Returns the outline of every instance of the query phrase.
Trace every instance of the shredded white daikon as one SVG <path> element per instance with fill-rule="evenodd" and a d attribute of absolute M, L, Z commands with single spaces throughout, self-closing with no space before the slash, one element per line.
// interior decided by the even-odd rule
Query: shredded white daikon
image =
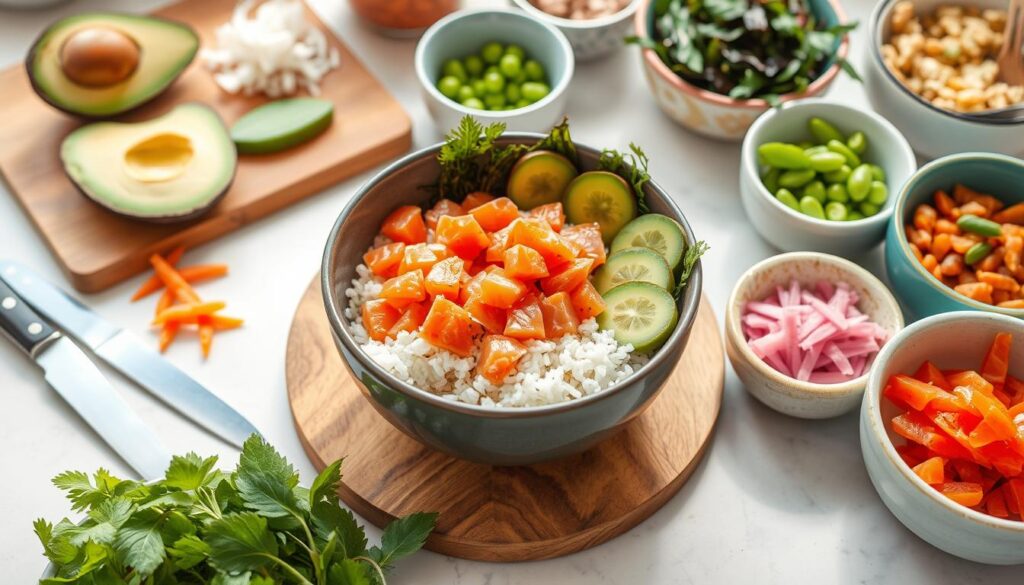
<path fill-rule="evenodd" d="M 330 47 L 323 32 L 306 21 L 301 0 L 265 0 L 252 10 L 259 0 L 243 0 L 236 6 L 231 20 L 216 30 L 216 48 L 203 50 L 201 55 L 207 67 L 214 72 L 214 81 L 225 91 L 232 94 L 242 93 L 246 95 L 261 93 L 273 98 L 293 94 L 304 88 L 311 96 L 320 94 L 319 82 L 331 70 L 339 66 L 340 56 L 336 48 Z"/>

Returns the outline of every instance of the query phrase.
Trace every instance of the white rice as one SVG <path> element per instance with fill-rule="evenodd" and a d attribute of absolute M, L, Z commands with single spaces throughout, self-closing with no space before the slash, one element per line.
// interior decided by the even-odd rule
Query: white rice
<path fill-rule="evenodd" d="M 475 373 L 476 357 L 462 357 L 434 346 L 419 337 L 417 332 L 400 332 L 396 339 L 389 338 L 382 342 L 370 340 L 362 323 L 360 310 L 363 303 L 378 298 L 384 280 L 375 276 L 363 263 L 355 268 L 358 276 L 346 292 L 349 302 L 345 312 L 353 336 L 370 358 L 385 370 L 411 385 L 451 400 L 491 407 L 515 407 L 553 404 L 597 393 L 628 377 L 647 361 L 646 357 L 633 353 L 632 345 L 616 343 L 611 332 L 599 330 L 595 319 L 591 318 L 581 324 L 577 335 L 568 335 L 556 340 L 530 340 L 523 343 L 529 352 L 518 362 L 516 371 L 508 376 L 500 386 Z"/>

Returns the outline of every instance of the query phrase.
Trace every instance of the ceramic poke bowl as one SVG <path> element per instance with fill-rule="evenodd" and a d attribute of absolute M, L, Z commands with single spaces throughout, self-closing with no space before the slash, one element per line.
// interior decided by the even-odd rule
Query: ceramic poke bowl
<path fill-rule="evenodd" d="M 1024 342 L 1024 323 L 1017 319 L 992 313 L 968 312 L 953 312 L 931 317 L 910 325 L 883 347 L 870 374 L 860 414 L 860 443 L 869 477 L 883 502 L 898 520 L 919 537 L 945 552 L 977 562 L 1003 565 L 1024 563 L 1024 522 L 996 518 L 953 502 L 918 477 L 897 453 L 896 446 L 906 442 L 891 430 L 889 421 L 901 412 L 881 394 L 890 375 L 913 373 L 923 361 L 930 360 L 941 368 L 978 368 L 996 333 L 1009 331 L 1014 337 L 1010 358 L 1010 376 L 1024 376 Z M 955 332 L 956 342 L 950 343 L 950 332 Z"/>
<path fill-rule="evenodd" d="M 564 33 L 572 47 L 577 61 L 587 61 L 604 57 L 624 46 L 623 39 L 630 34 L 633 17 L 641 0 L 632 0 L 619 12 L 603 17 L 585 20 L 574 20 L 552 15 L 536 7 L 528 0 L 510 0 L 512 4 L 518 7 L 531 16 L 555 26 Z"/>
<path fill-rule="evenodd" d="M 747 216 L 760 235 L 776 247 L 785 251 L 811 250 L 846 256 L 861 254 L 882 242 L 892 212 L 895 195 L 917 167 L 913 151 L 907 141 L 891 123 L 873 112 L 818 98 L 808 98 L 789 102 L 780 107 L 767 111 L 756 120 L 745 136 L 741 152 L 740 183 L 741 201 Z M 815 218 L 799 212 L 780 202 L 765 186 L 762 180 L 757 150 L 761 144 L 777 141 L 795 143 L 809 139 L 808 120 L 817 116 L 828 121 L 846 136 L 855 131 L 863 131 L 869 142 L 864 161 L 881 165 L 886 173 L 885 182 L 890 196 L 877 214 L 855 221 L 832 221 Z"/>
<path fill-rule="evenodd" d="M 641 62 L 650 90 L 659 106 L 670 118 L 687 129 L 702 135 L 720 140 L 739 141 L 756 118 L 771 107 L 764 99 L 736 99 L 695 86 L 672 71 L 652 49 L 644 48 L 641 52 Z M 783 101 L 820 95 L 827 90 L 840 71 L 839 59 L 845 58 L 850 43 L 845 36 L 840 42 L 832 61 L 820 75 L 801 94 L 787 94 L 780 97 Z M 634 34 L 641 39 L 654 39 L 656 0 L 641 0 L 634 21 Z M 828 25 L 845 23 L 847 18 L 838 0 L 809 0 L 810 8 L 819 20 Z"/>
<path fill-rule="evenodd" d="M 1024 121 L 1000 120 L 978 120 L 964 114 L 937 107 L 911 91 L 900 82 L 884 63 L 880 48 L 891 36 L 890 14 L 899 0 L 882 0 L 876 6 L 870 19 L 870 36 L 864 70 L 864 85 L 873 108 L 880 114 L 893 122 L 908 139 L 916 152 L 929 159 L 956 153 L 979 151 L 1000 153 L 1019 156 L 1024 154 L 1024 142 L 1021 138 L 1024 127 Z M 916 14 L 930 13 L 940 6 L 951 4 L 946 0 L 913 0 Z M 1007 9 L 1006 0 L 972 0 L 963 4 L 987 8 Z"/>
<path fill-rule="evenodd" d="M 559 122 L 564 114 L 567 97 L 567 89 L 574 73 L 574 60 L 573 51 L 565 35 L 553 25 L 531 17 L 520 10 L 506 9 L 464 10 L 452 13 L 432 25 L 419 40 L 414 57 L 414 67 L 425 103 L 437 127 L 442 129 L 455 128 L 465 115 L 471 115 L 484 125 L 496 122 L 504 123 L 509 131 L 545 131 Z M 488 42 L 520 45 L 526 49 L 529 58 L 540 62 L 548 76 L 550 94 L 528 106 L 511 110 L 494 111 L 469 108 L 443 95 L 437 87 L 444 61 L 451 59 L 460 59 L 477 52 Z"/>
<path fill-rule="evenodd" d="M 913 253 L 907 240 L 906 225 L 911 224 L 915 210 L 920 203 L 932 203 L 934 192 L 939 189 L 950 190 L 957 182 L 976 190 L 995 195 L 1008 206 L 1024 201 L 1024 161 L 1004 155 L 988 153 L 965 153 L 943 157 L 925 165 L 907 180 L 894 202 L 892 218 L 889 223 L 884 247 L 886 268 L 889 279 L 909 318 L 917 319 L 945 312 L 971 310 L 1002 314 L 1024 319 L 1024 309 L 1002 308 L 970 299 L 945 285 L 928 272 Z"/>
<path fill-rule="evenodd" d="M 797 418 L 818 419 L 834 417 L 853 410 L 860 404 L 868 377 L 867 372 L 857 378 L 837 384 L 823 384 L 797 380 L 774 369 L 751 350 L 741 325 L 743 307 L 748 302 L 761 300 L 775 290 L 777 286 L 786 287 L 794 280 L 808 288 L 821 280 L 847 282 L 860 299 L 857 306 L 875 322 L 894 334 L 903 328 L 904 322 L 898 303 L 882 282 L 863 268 L 843 258 L 814 252 L 793 252 L 769 258 L 751 267 L 740 277 L 731 294 L 725 314 L 726 349 L 729 360 L 748 393 L 774 410 Z"/>
<path fill-rule="evenodd" d="M 326 243 L 321 272 L 321 286 L 332 335 L 344 362 L 366 399 L 388 422 L 420 442 L 454 456 L 486 464 L 505 465 L 529 464 L 581 452 L 613 434 L 650 405 L 675 367 L 687 343 L 700 301 L 702 277 L 699 261 L 677 305 L 679 320 L 667 341 L 632 375 L 600 392 L 552 405 L 496 408 L 453 401 L 414 386 L 384 370 L 359 346 L 345 313 L 348 302 L 346 295 L 363 255 L 372 244 L 385 217 L 399 205 L 427 205 L 431 195 L 419 187 L 436 182 L 440 170 L 436 159 L 440 143 L 413 153 L 388 166 L 360 188 L 340 214 Z M 673 217 L 682 227 L 688 244 L 697 241 L 682 212 L 666 192 L 652 181 L 645 186 L 646 201 L 651 211 Z M 600 156 L 600 150 L 576 144 L 581 170 L 595 169 Z M 499 144 L 532 144 L 544 137 L 536 133 L 508 133 L 499 139 Z"/>

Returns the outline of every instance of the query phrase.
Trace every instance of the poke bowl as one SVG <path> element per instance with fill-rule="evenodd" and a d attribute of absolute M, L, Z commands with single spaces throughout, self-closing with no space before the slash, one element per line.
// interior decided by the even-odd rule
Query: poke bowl
<path fill-rule="evenodd" d="M 321 285 L 332 335 L 345 364 L 367 400 L 388 422 L 420 442 L 457 457 L 496 466 L 529 464 L 581 452 L 614 433 L 645 410 L 657 396 L 685 349 L 701 298 L 700 245 L 681 211 L 663 189 L 650 180 L 629 194 L 642 193 L 648 213 L 641 216 L 679 230 L 690 270 L 686 284 L 675 297 L 651 282 L 625 282 L 606 290 L 611 268 L 638 256 L 653 267 L 668 263 L 652 251 L 628 248 L 627 260 L 611 261 L 616 255 L 606 256 L 601 232 L 573 252 L 577 257 L 551 270 L 548 278 L 520 280 L 511 297 L 505 297 L 507 280 L 518 280 L 531 264 L 522 260 L 537 256 L 519 244 L 530 234 L 554 242 L 573 238 L 589 226 L 571 221 L 573 205 L 559 233 L 553 227 L 562 220 L 534 212 L 519 217 L 487 238 L 504 241 L 468 252 L 451 237 L 453 226 L 494 219 L 468 210 L 508 208 L 510 198 L 491 199 L 484 208 L 476 191 L 460 202 L 432 197 L 431 185 L 444 187 L 438 154 L 444 145 L 435 144 L 398 160 L 365 184 L 341 212 L 328 239 L 323 257 Z M 444 259 L 461 267 L 458 293 L 424 297 L 424 312 L 411 326 L 382 336 L 377 323 L 399 323 L 385 306 L 393 279 L 419 280 L 415 270 L 386 279 L 375 272 L 385 267 L 369 254 L 386 246 L 377 230 L 393 234 L 391 219 L 402 209 L 432 211 L 425 215 L 432 246 L 458 251 Z M 616 338 L 618 330 L 598 325 L 601 310 L 612 316 L 617 306 L 650 306 L 650 298 L 657 309 L 652 330 L 640 319 L 642 331 L 659 331 L 646 354 Z M 601 168 L 601 150 L 575 143 L 577 180 L 596 178 L 588 172 Z M 494 141 L 494 149 L 529 149 L 547 138 L 539 133 L 504 133 Z M 563 293 L 569 267 L 587 266 L 572 293 Z M 501 268 L 484 260 L 496 244 L 506 248 Z M 552 249 L 536 244 L 545 253 L 535 265 L 542 272 Z M 432 281 L 443 262 L 438 255 L 425 280 Z M 617 304 L 629 292 L 640 293 L 644 299 Z M 587 275 L 597 256 L 605 257 L 596 273 Z M 553 305 L 571 300 L 571 309 L 558 313 Z M 494 191 L 495 196 L 504 192 L 505 177 Z M 595 301 L 591 295 L 599 288 L 605 291 Z M 491 317 L 496 305 L 509 306 Z M 409 222 L 422 226 L 413 212 Z M 667 268 L 673 281 L 680 277 Z M 530 307 L 542 303 L 542 312 Z"/>

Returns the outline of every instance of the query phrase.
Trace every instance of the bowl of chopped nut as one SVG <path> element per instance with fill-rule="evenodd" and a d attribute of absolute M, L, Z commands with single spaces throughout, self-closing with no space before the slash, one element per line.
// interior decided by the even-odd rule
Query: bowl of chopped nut
<path fill-rule="evenodd" d="M 523 10 L 532 17 L 548 23 L 556 27 L 565 34 L 571 45 L 577 61 L 587 61 L 607 56 L 624 45 L 623 39 L 630 33 L 632 19 L 640 0 L 510 0 L 512 4 Z"/>
<path fill-rule="evenodd" d="M 1024 155 L 1023 121 L 997 118 L 979 118 L 977 114 L 1009 107 L 1024 102 L 1024 86 L 1013 86 L 1000 81 L 996 59 L 1002 45 L 1007 16 L 1005 0 L 972 0 L 971 4 L 951 5 L 948 0 L 882 0 L 872 13 L 870 53 L 866 66 L 865 84 L 872 106 L 904 134 L 918 154 L 927 158 L 936 158 L 950 154 L 978 151 L 999 153 L 1017 156 Z"/>

